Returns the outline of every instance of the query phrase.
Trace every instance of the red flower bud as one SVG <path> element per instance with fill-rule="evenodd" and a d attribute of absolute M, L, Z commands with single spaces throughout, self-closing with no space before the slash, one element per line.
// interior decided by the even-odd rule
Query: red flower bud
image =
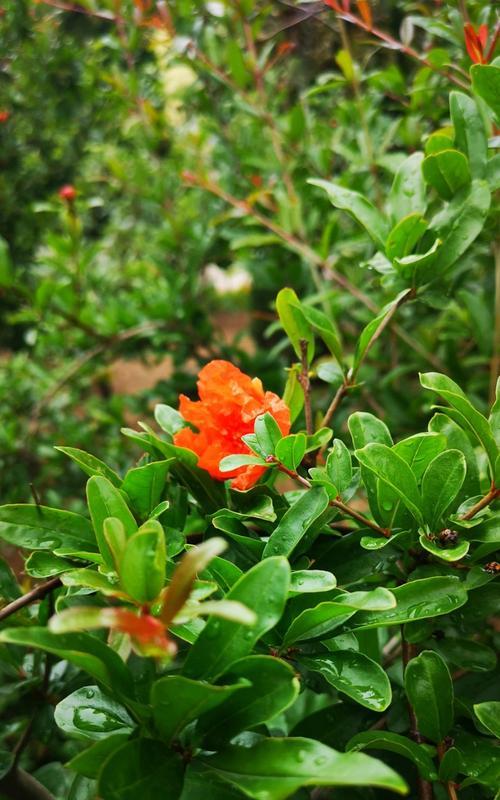
<path fill-rule="evenodd" d="M 8 110 L 2 109 L 0 111 L 0 124 L 7 122 L 10 116 L 10 112 Z"/>
<path fill-rule="evenodd" d="M 69 203 L 74 202 L 77 196 L 77 191 L 73 185 L 68 184 L 61 187 L 58 192 L 59 197 L 63 200 Z"/>
<path fill-rule="evenodd" d="M 488 60 L 485 51 L 488 35 L 488 29 L 486 25 L 481 25 L 477 31 L 474 28 L 469 22 L 464 27 L 465 45 L 470 58 L 475 64 L 486 64 Z"/>

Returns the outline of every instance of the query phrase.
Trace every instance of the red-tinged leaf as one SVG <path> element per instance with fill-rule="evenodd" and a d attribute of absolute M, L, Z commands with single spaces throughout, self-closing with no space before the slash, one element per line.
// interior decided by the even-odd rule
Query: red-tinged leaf
<path fill-rule="evenodd" d="M 365 0 L 357 0 L 357 4 L 358 10 L 363 20 L 368 27 L 371 28 L 373 23 L 372 12 L 370 3 Z"/>
<path fill-rule="evenodd" d="M 484 46 L 485 42 L 484 35 L 484 28 L 487 26 L 481 26 L 479 30 L 479 36 L 471 24 L 467 23 L 464 27 L 465 45 L 470 58 L 476 64 L 485 64 L 484 53 Z"/>

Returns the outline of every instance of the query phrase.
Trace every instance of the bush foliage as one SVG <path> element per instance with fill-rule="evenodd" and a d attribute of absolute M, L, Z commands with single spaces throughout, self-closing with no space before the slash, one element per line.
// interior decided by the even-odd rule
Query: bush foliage
<path fill-rule="evenodd" d="M 498 564 L 500 473 L 500 396 L 496 389 L 500 344 L 500 254 L 498 235 L 500 69 L 494 8 L 482 2 L 436 4 L 341 2 L 288 3 L 232 2 L 8 2 L 0 18 L 7 54 L 0 73 L 1 187 L 4 211 L 0 233 L 1 538 L 6 552 L 0 564 L 0 668 L 1 672 L 0 797 L 46 800 L 190 800 L 381 799 L 398 793 L 423 800 L 499 798 Z M 163 376 L 159 383 L 116 391 L 115 369 L 132 373 L 139 362 Z"/>

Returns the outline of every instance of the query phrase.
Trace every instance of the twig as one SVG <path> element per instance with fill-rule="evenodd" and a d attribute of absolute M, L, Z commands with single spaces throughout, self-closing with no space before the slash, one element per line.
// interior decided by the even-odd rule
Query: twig
<path fill-rule="evenodd" d="M 320 428 L 329 426 L 330 421 L 336 412 L 343 398 L 347 392 L 350 384 L 349 378 L 347 376 L 337 390 L 322 420 Z M 321 449 L 321 454 L 324 448 Z"/>
<path fill-rule="evenodd" d="M 422 743 L 423 739 L 418 726 L 418 722 L 413 708 L 408 699 L 408 710 L 410 722 L 410 737 L 418 744 Z M 417 779 L 419 796 L 420 800 L 433 800 L 433 791 L 432 784 L 418 775 Z M 414 647 L 405 640 L 403 624 L 401 627 L 402 658 L 404 671 L 414 655 Z"/>
<path fill-rule="evenodd" d="M 17 768 L 8 772 L 0 781 L 0 794 L 12 800 L 55 800 L 54 795 L 25 770 Z"/>
<path fill-rule="evenodd" d="M 304 397 L 304 408 L 306 428 L 307 434 L 311 436 L 314 432 L 313 425 L 313 418 L 312 413 L 309 371 L 308 352 L 308 341 L 300 339 L 301 357 L 301 370 L 298 376 L 298 379 L 303 391 Z"/>
<path fill-rule="evenodd" d="M 41 600 L 48 594 L 61 585 L 61 579 L 56 577 L 49 580 L 44 583 L 40 584 L 25 594 L 10 603 L 0 610 L 0 621 L 2 621 L 18 611 L 34 602 Z"/>
<path fill-rule="evenodd" d="M 470 520 L 478 513 L 485 508 L 500 496 L 500 489 L 496 488 L 494 484 L 491 485 L 490 491 L 467 512 L 463 515 L 462 515 L 461 519 L 466 520 Z"/>
<path fill-rule="evenodd" d="M 379 526 L 374 522 L 360 513 L 345 504 L 338 498 L 329 501 L 329 505 L 338 509 L 343 513 L 351 517 L 360 523 L 365 527 L 368 527 L 387 538 L 391 536 L 390 531 Z M 277 469 L 292 478 L 302 485 L 307 488 L 313 487 L 309 480 L 298 474 L 296 471 L 290 470 L 280 463 Z"/>
<path fill-rule="evenodd" d="M 449 800 L 458 800 L 458 796 L 456 791 L 454 782 L 450 781 L 445 781 L 444 785 L 446 789 Z M 437 746 L 437 750 L 439 761 L 441 762 L 446 752 L 446 746 L 444 742 L 440 742 Z"/>

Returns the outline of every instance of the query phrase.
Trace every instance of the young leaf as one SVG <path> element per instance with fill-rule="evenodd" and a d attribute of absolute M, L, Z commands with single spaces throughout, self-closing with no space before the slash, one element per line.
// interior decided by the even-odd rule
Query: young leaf
<path fill-rule="evenodd" d="M 500 66 L 497 64 L 476 64 L 471 67 L 471 73 L 473 88 L 474 92 L 480 96 L 490 107 L 493 111 L 498 121 L 500 121 Z"/>
<path fill-rule="evenodd" d="M 385 219 L 366 197 L 358 192 L 348 189 L 338 184 L 320 179 L 311 179 L 307 182 L 324 190 L 334 206 L 349 213 L 362 225 L 378 247 L 383 251 L 388 232 L 388 227 Z"/>
<path fill-rule="evenodd" d="M 348 428 L 355 448 L 359 449 L 363 448 L 367 443 L 376 442 L 392 447 L 392 441 L 391 435 L 385 423 L 380 420 L 372 414 L 367 412 L 356 412 L 348 418 Z M 379 508 L 377 492 L 377 477 L 368 469 L 361 465 L 361 477 L 366 490 L 371 511 L 376 521 L 385 524 L 383 510 Z"/>
<path fill-rule="evenodd" d="M 323 312 L 313 307 L 302 304 L 301 309 L 306 320 L 313 330 L 323 341 L 332 355 L 336 358 L 337 362 L 342 366 L 342 347 L 338 331 L 333 321 Z"/>
<path fill-rule="evenodd" d="M 421 533 L 419 537 L 419 541 L 422 547 L 433 555 L 443 560 L 450 562 L 454 562 L 458 561 L 468 553 L 470 546 L 470 542 L 463 540 L 456 545 L 451 547 L 447 547 L 439 546 L 435 539 L 428 537 L 425 533 Z"/>
<path fill-rule="evenodd" d="M 294 595 L 306 593 L 313 593 L 329 591 L 337 586 L 335 577 L 332 573 L 322 570 L 296 570 L 291 573 L 290 595 Z"/>
<path fill-rule="evenodd" d="M 107 565 L 114 569 L 114 560 L 105 538 L 103 527 L 105 519 L 112 517 L 118 518 L 123 525 L 127 538 L 137 531 L 137 524 L 123 497 L 115 486 L 105 478 L 100 476 L 92 476 L 87 483 L 87 500 L 96 538 L 101 552 Z"/>
<path fill-rule="evenodd" d="M 415 713 L 421 734 L 436 743 L 441 742 L 448 733 L 453 723 L 454 716 L 453 705 L 453 685 L 447 665 L 437 653 L 427 650 L 409 662 L 406 668 L 404 677 L 406 693 Z"/>
<path fill-rule="evenodd" d="M 329 503 L 328 495 L 323 487 L 315 487 L 303 493 L 299 499 L 285 514 L 271 535 L 264 549 L 263 558 L 279 555 L 289 556 L 309 530 L 328 507 Z"/>
<path fill-rule="evenodd" d="M 276 447 L 282 436 L 280 428 L 273 416 L 268 411 L 266 413 L 257 417 L 255 421 L 254 431 L 260 450 L 266 455 L 274 455 Z"/>
<path fill-rule="evenodd" d="M 222 458 L 219 464 L 219 468 L 221 472 L 231 472 L 243 466 L 254 465 L 269 466 L 262 457 L 243 454 L 241 455 L 232 455 Z"/>
<path fill-rule="evenodd" d="M 59 446 L 53 448 L 65 454 L 70 458 L 90 477 L 94 475 L 100 475 L 106 478 L 118 488 L 121 484 L 121 479 L 119 475 L 101 460 L 94 456 L 84 451 L 77 448 Z"/>
<path fill-rule="evenodd" d="M 474 712 L 481 723 L 498 739 L 500 739 L 500 701 L 488 701 L 474 705 Z"/>
<path fill-rule="evenodd" d="M 289 470 L 296 471 L 301 463 L 306 451 L 306 445 L 307 439 L 305 433 L 298 433 L 296 434 L 291 434 L 280 439 L 276 446 L 275 453 L 277 459 Z"/>
<path fill-rule="evenodd" d="M 350 486 L 352 479 L 352 465 L 350 452 L 344 443 L 339 439 L 335 439 L 332 447 L 326 462 L 326 469 L 328 476 L 336 487 L 339 493 L 343 492 Z"/>
<path fill-rule="evenodd" d="M 466 463 L 464 455 L 460 451 L 451 449 L 442 452 L 433 459 L 425 471 L 422 481 L 422 501 L 424 517 L 433 532 L 435 531 L 460 491 L 466 475 Z"/>
<path fill-rule="evenodd" d="M 138 532 L 132 535 L 127 541 L 119 566 L 119 574 L 121 586 L 133 599 L 142 604 L 149 603 L 155 600 L 163 588 L 165 580 L 165 567 L 167 558 L 165 536 L 162 526 L 157 520 L 150 520 L 141 526 Z"/>
<path fill-rule="evenodd" d="M 112 554 L 116 570 L 118 568 L 126 545 L 127 539 L 124 527 L 121 521 L 115 517 L 109 517 L 104 520 L 103 527 L 103 531 L 104 537 Z"/>
<path fill-rule="evenodd" d="M 227 620 L 209 619 L 205 627 L 188 654 L 183 671 L 187 677 L 209 680 L 221 675 L 232 662 L 250 653 L 255 643 L 278 622 L 281 617 L 289 590 L 290 578 L 290 568 L 285 558 L 269 558 L 255 565 L 237 581 L 226 595 L 226 599 L 240 602 L 256 613 L 256 620 L 253 626 L 243 627 L 238 623 Z"/>
<path fill-rule="evenodd" d="M 227 546 L 226 542 L 220 537 L 213 537 L 186 552 L 176 568 L 163 600 L 162 617 L 165 626 L 173 621 L 190 595 L 198 573 L 202 572 L 207 567 L 211 560 L 225 550 Z"/>
<path fill-rule="evenodd" d="M 291 288 L 285 287 L 278 294 L 276 300 L 276 307 L 281 324 L 285 331 L 293 347 L 298 358 L 301 359 L 302 355 L 301 341 L 307 342 L 307 358 L 310 363 L 314 355 L 314 335 L 310 326 L 306 320 L 303 313 L 301 304 L 295 292 Z"/>
<path fill-rule="evenodd" d="M 312 657 L 299 656 L 300 663 L 313 671 L 317 671 L 333 686 L 361 705 L 378 712 L 384 711 L 390 704 L 392 697 L 390 681 L 382 667 L 363 653 L 351 651 L 339 651 Z"/>
<path fill-rule="evenodd" d="M 172 436 L 186 426 L 186 422 L 177 410 L 165 404 L 156 404 L 154 411 L 155 420 L 160 427 L 164 431 Z"/>
<path fill-rule="evenodd" d="M 300 365 L 292 365 L 288 371 L 288 374 L 283 395 L 283 400 L 290 410 L 291 423 L 293 424 L 299 415 L 304 405 L 304 393 L 301 385 L 298 379 L 301 369 Z"/>
<path fill-rule="evenodd" d="M 258 741 L 250 747 L 239 745 L 230 745 L 215 755 L 202 755 L 197 757 L 203 766 L 236 786 L 247 796 L 256 800 L 284 800 L 292 796 L 302 786 L 373 786 L 389 789 L 404 795 L 407 790 L 405 782 L 395 772 L 380 761 L 360 753 L 340 753 L 312 739 L 292 737 L 288 738 L 269 738 Z"/>
<path fill-rule="evenodd" d="M 411 254 L 427 229 L 428 223 L 419 212 L 415 212 L 401 219 L 390 232 L 385 245 L 385 252 L 387 256 L 391 261 L 397 258 L 405 257 Z"/>

